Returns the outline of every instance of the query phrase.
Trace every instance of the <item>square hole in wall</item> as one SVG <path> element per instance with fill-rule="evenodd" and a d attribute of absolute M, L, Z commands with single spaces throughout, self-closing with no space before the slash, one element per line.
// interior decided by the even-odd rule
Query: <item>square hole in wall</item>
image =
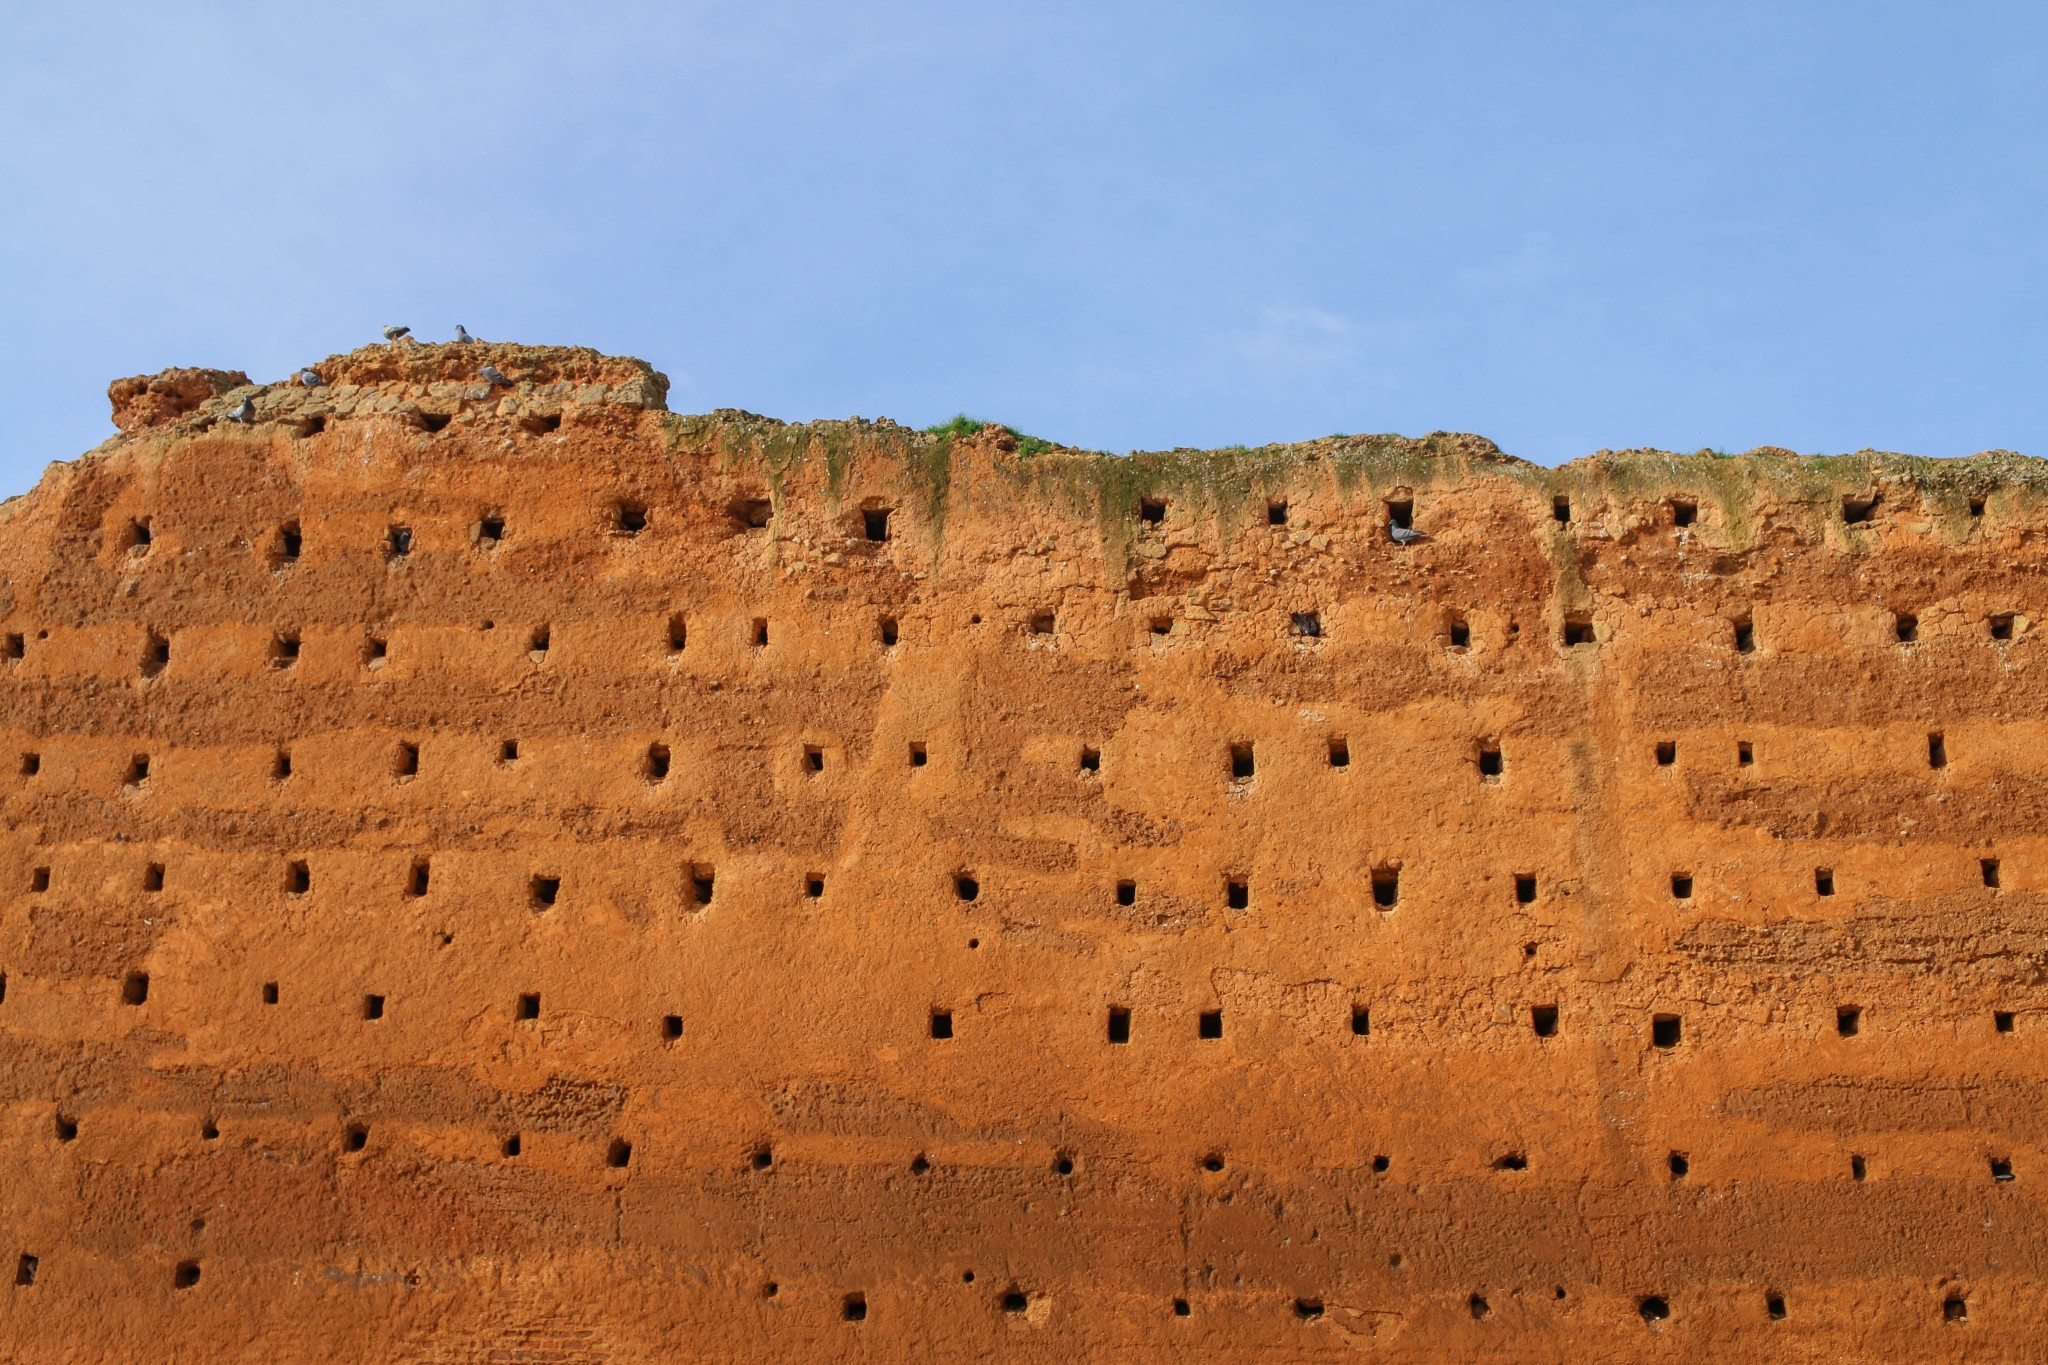
<path fill-rule="evenodd" d="M 1048 612 L 1034 613 L 1029 619 L 1028 627 L 1030 634 L 1038 636 L 1046 636 L 1054 633 L 1056 624 L 1055 614 Z"/>
<path fill-rule="evenodd" d="M 1671 1178 L 1675 1180 L 1685 1178 L 1690 1172 L 1689 1156 L 1685 1153 L 1673 1149 L 1667 1156 L 1667 1170 Z"/>
<path fill-rule="evenodd" d="M 1682 1020 L 1680 1016 L 1669 1014 L 1654 1014 L 1652 1020 L 1652 1041 L 1654 1046 L 1661 1049 L 1669 1049 L 1677 1046 L 1682 1037 Z"/>
<path fill-rule="evenodd" d="M 864 1293 L 850 1293 L 843 1296 L 841 1305 L 842 1317 L 845 1321 L 854 1322 L 864 1321 L 867 1315 L 868 1308 Z"/>
<path fill-rule="evenodd" d="M 1247 742 L 1239 742 L 1230 744 L 1229 752 L 1231 777 L 1233 781 L 1244 781 L 1254 777 L 1256 769 L 1253 743 Z"/>
<path fill-rule="evenodd" d="M 1896 641 L 1903 643 L 1911 643 L 1917 641 L 1919 624 L 1916 615 L 1901 612 L 1895 614 L 1893 623 Z"/>
<path fill-rule="evenodd" d="M 1414 504 L 1411 498 L 1392 498 L 1384 501 L 1384 505 L 1390 527 L 1400 529 L 1413 529 Z"/>
<path fill-rule="evenodd" d="M 1140 499 L 1139 510 L 1139 517 L 1142 522 L 1153 525 L 1162 524 L 1165 518 L 1168 503 L 1163 499 L 1154 497 Z"/>
<path fill-rule="evenodd" d="M 122 999 L 125 1004 L 131 1006 L 142 1006 L 148 999 L 150 981 L 148 974 L 139 972 L 129 972 L 124 979 L 122 987 Z"/>
<path fill-rule="evenodd" d="M 683 1036 L 684 1026 L 682 1016 L 672 1014 L 664 1016 L 661 1025 L 661 1034 L 664 1039 L 671 1042 L 679 1039 Z"/>
<path fill-rule="evenodd" d="M 412 549 L 413 533 L 409 527 L 395 525 L 388 528 L 386 542 L 388 555 L 394 558 L 409 555 Z"/>
<path fill-rule="evenodd" d="M 1519 874 L 1514 878 L 1516 901 L 1521 904 L 1531 904 L 1537 899 L 1537 878 L 1531 874 Z"/>
<path fill-rule="evenodd" d="M 1136 894 L 1136 885 L 1134 881 L 1128 880 L 1121 880 L 1116 883 L 1115 892 L 1116 903 L 1121 906 L 1131 906 L 1135 904 Z"/>
<path fill-rule="evenodd" d="M 1554 519 L 1557 523 L 1564 524 L 1570 523 L 1572 519 L 1572 510 L 1569 498 L 1559 494 L 1553 498 L 1552 510 Z"/>
<path fill-rule="evenodd" d="M 825 880 L 822 874 L 813 873 L 807 875 L 804 880 L 804 895 L 808 898 L 815 899 L 822 898 L 825 890 Z"/>
<path fill-rule="evenodd" d="M 37 866 L 30 871 L 29 888 L 31 892 L 38 893 L 46 892 L 50 887 L 51 873 L 49 866 Z"/>
<path fill-rule="evenodd" d="M 1836 1024 L 1838 1035 L 1842 1037 L 1854 1037 L 1860 1033 L 1861 1011 L 1859 1007 L 1851 1005 L 1837 1007 L 1836 1014 Z"/>
<path fill-rule="evenodd" d="M 1997 889 L 2000 885 L 2000 867 L 1999 860 L 1994 858 L 1985 858 L 1979 860 L 1981 882 L 1986 888 Z"/>
<path fill-rule="evenodd" d="M 125 785 L 132 787 L 140 787 L 148 781 L 151 771 L 151 760 L 147 754 L 138 754 L 131 758 L 125 774 Z"/>
<path fill-rule="evenodd" d="M 922 767 L 927 765 L 928 759 L 927 745 L 922 742 L 911 742 L 908 746 L 908 755 L 909 765 L 913 767 Z"/>
<path fill-rule="evenodd" d="M 2015 617 L 2011 614 L 2002 613 L 1992 615 L 1988 622 L 1991 639 L 2002 641 L 2010 641 L 2014 636 Z"/>
<path fill-rule="evenodd" d="M 160 892 L 164 889 L 165 867 L 161 863 L 149 863 L 144 870 L 142 888 L 146 892 Z"/>
<path fill-rule="evenodd" d="M 1732 624 L 1734 649 L 1739 653 L 1752 653 L 1755 647 L 1754 628 L 1750 619 L 1746 616 L 1735 620 Z"/>
<path fill-rule="evenodd" d="M 1751 766 L 1754 762 L 1754 754 L 1753 745 L 1747 741 L 1737 741 L 1737 760 L 1739 766 Z"/>
<path fill-rule="evenodd" d="M 2015 1015 L 2013 1011 L 1994 1011 L 1993 1015 L 1995 1031 L 1999 1033 L 2013 1033 L 2015 1025 Z"/>
<path fill-rule="evenodd" d="M 1272 526 L 1283 526 L 1289 523 L 1289 503 L 1284 500 L 1272 500 L 1267 503 L 1267 523 Z"/>
<path fill-rule="evenodd" d="M 612 528 L 614 533 L 629 536 L 637 535 L 647 527 L 649 519 L 649 510 L 645 504 L 629 500 L 622 500 L 615 503 L 612 510 Z"/>
<path fill-rule="evenodd" d="M 414 862 L 409 869 L 406 885 L 406 894 L 411 897 L 422 897 L 427 894 L 430 885 L 431 867 L 427 860 L 421 859 Z"/>
<path fill-rule="evenodd" d="M 1350 760 L 1350 756 L 1347 739 L 1340 737 L 1333 737 L 1328 742 L 1328 762 L 1331 767 L 1339 768 L 1348 767 Z"/>
<path fill-rule="evenodd" d="M 420 749 L 416 743 L 402 742 L 397 746 L 392 763 L 392 772 L 394 777 L 402 780 L 416 776 L 419 772 L 420 758 Z"/>
<path fill-rule="evenodd" d="M 969 873 L 961 873 L 956 875 L 954 882 L 956 897 L 963 902 L 971 902 L 977 899 L 980 887 L 977 880 Z"/>
<path fill-rule="evenodd" d="M 540 1016 L 541 996 L 536 993 L 522 993 L 518 998 L 515 1014 L 516 1019 L 523 1021 L 537 1021 Z"/>
<path fill-rule="evenodd" d="M 261 989 L 261 1000 L 264 1005 L 275 1005 L 279 1003 L 279 982 L 266 982 Z"/>
<path fill-rule="evenodd" d="M 39 1256 L 23 1252 L 18 1258 L 17 1269 L 14 1282 L 16 1286 L 31 1286 L 36 1282 L 39 1266 Z"/>
<path fill-rule="evenodd" d="M 1844 495 L 1841 501 L 1842 519 L 1846 524 L 1855 524 L 1866 523 L 1872 520 L 1880 500 L 1877 495 L 1862 496 L 1854 495 Z"/>
<path fill-rule="evenodd" d="M 517 761 L 520 754 L 518 741 L 514 739 L 505 739 L 500 742 L 497 759 L 500 764 L 511 764 Z"/>
<path fill-rule="evenodd" d="M 868 508 L 863 510 L 863 526 L 865 537 L 869 542 L 887 542 L 890 538 L 890 526 L 891 508 Z"/>
<path fill-rule="evenodd" d="M 1446 641 L 1449 648 L 1455 650 L 1464 650 L 1469 648 L 1471 643 L 1471 630 L 1468 620 L 1461 615 L 1454 614 L 1446 621 Z"/>
<path fill-rule="evenodd" d="M 292 776 L 292 758 L 289 750 L 281 748 L 274 752 L 271 764 L 270 777 L 273 782 L 284 782 Z"/>
<path fill-rule="evenodd" d="M 1149 623 L 1150 633 L 1156 637 L 1170 636 L 1173 626 L 1173 619 L 1169 614 L 1152 617 Z"/>
<path fill-rule="evenodd" d="M 1825 868 L 1816 868 L 1814 873 L 1815 891 L 1818 896 L 1831 896 L 1835 894 L 1835 880 L 1831 869 Z"/>
<path fill-rule="evenodd" d="M 1376 869 L 1371 873 L 1371 885 L 1373 900 L 1376 907 L 1382 910 L 1390 910 L 1398 904 L 1400 872 L 1398 868 L 1389 866 Z"/>
<path fill-rule="evenodd" d="M 290 860 L 286 870 L 286 893 L 293 895 L 304 895 L 310 891 L 310 866 L 306 860 Z"/>
<path fill-rule="evenodd" d="M 530 902 L 536 909 L 543 909 L 554 906 L 558 900 L 561 882 L 559 877 L 550 875 L 535 875 L 530 880 Z"/>
<path fill-rule="evenodd" d="M 929 1036 L 937 1041 L 954 1038 L 953 1014 L 948 1010 L 933 1009 L 929 1016 Z"/>
<path fill-rule="evenodd" d="M 1241 910 L 1248 908 L 1249 902 L 1248 880 L 1241 876 L 1226 877 L 1226 908 Z"/>
<path fill-rule="evenodd" d="M 1698 509 L 1696 501 L 1683 499 L 1674 499 L 1669 502 L 1674 526 L 1685 527 L 1693 525 L 1697 520 Z"/>
<path fill-rule="evenodd" d="M 534 628 L 529 636 L 528 651 L 530 660 L 537 663 L 543 661 L 548 653 L 551 645 L 551 631 L 548 625 L 544 624 Z"/>
<path fill-rule="evenodd" d="M 1223 1014 L 1219 1011 L 1201 1011 L 1198 1021 L 1198 1037 L 1207 1040 L 1219 1039 L 1223 1037 Z"/>
<path fill-rule="evenodd" d="M 361 648 L 361 659 L 366 668 L 374 669 L 382 667 L 388 657 L 388 643 L 383 637 L 372 635 L 366 637 Z"/>
<path fill-rule="evenodd" d="M 1557 1031 L 1559 1013 L 1557 1007 L 1553 1005 L 1531 1007 L 1531 1022 L 1533 1031 L 1536 1036 L 1546 1038 L 1554 1036 Z"/>
<path fill-rule="evenodd" d="M 272 557 L 278 567 L 285 567 L 297 561 L 302 551 L 303 539 L 299 524 L 295 521 L 287 521 L 280 526 L 273 542 Z"/>
<path fill-rule="evenodd" d="M 606 1165 L 615 1169 L 623 1169 L 629 1166 L 633 1148 L 631 1142 L 616 1136 L 609 1142 L 606 1153 Z"/>
<path fill-rule="evenodd" d="M 1655 744 L 1654 751 L 1656 763 L 1660 766 L 1670 766 L 1674 764 L 1676 759 L 1677 748 L 1674 741 L 1660 741 Z"/>
<path fill-rule="evenodd" d="M 895 617 L 882 617 L 879 621 L 879 634 L 881 643 L 885 648 L 894 647 L 899 642 L 899 624 Z"/>
<path fill-rule="evenodd" d="M 33 752 L 24 752 L 21 757 L 19 765 L 20 775 L 26 778 L 36 776 L 40 771 L 40 754 Z"/>
<path fill-rule="evenodd" d="M 1865 1157 L 1859 1154 L 1852 1154 L 1850 1161 L 1850 1170 L 1853 1181 L 1862 1182 L 1867 1178 L 1868 1171 Z"/>
<path fill-rule="evenodd" d="M 1108 1011 L 1107 1020 L 1107 1040 L 1113 1044 L 1126 1044 L 1130 1041 L 1131 1027 L 1131 1013 L 1127 1007 L 1111 1006 Z"/>
<path fill-rule="evenodd" d="M 1945 1322 L 1955 1323 L 1968 1320 L 1967 1300 L 1959 1294 L 1951 1294 L 1944 1298 L 1942 1305 L 1942 1317 Z"/>
<path fill-rule="evenodd" d="M 167 637 L 151 631 L 145 638 L 140 670 L 144 678 L 152 678 L 161 674 L 170 662 L 170 645 Z M 19 640 L 21 636 L 11 636 L 10 640 Z"/>
<path fill-rule="evenodd" d="M 669 775 L 671 760 L 669 747 L 662 743 L 656 742 L 650 744 L 641 760 L 641 772 L 644 779 L 651 783 L 661 782 Z"/>
<path fill-rule="evenodd" d="M 802 762 L 803 771 L 813 774 L 823 772 L 825 765 L 825 756 L 821 747 L 808 745 L 803 749 Z"/>
<path fill-rule="evenodd" d="M 694 904 L 699 907 L 708 907 L 712 902 L 715 890 L 715 875 L 711 866 L 703 864 L 695 864 L 688 871 L 689 888 Z"/>
<path fill-rule="evenodd" d="M 1497 782 L 1502 778 L 1504 771 L 1504 761 L 1502 751 L 1498 744 L 1490 741 L 1482 741 L 1478 750 L 1478 769 L 1483 782 Z"/>
<path fill-rule="evenodd" d="M 1370 1036 L 1370 1008 L 1364 1005 L 1354 1004 L 1350 1012 L 1351 1031 L 1354 1036 Z"/>
<path fill-rule="evenodd" d="M 503 540 L 506 524 L 502 514 L 488 514 L 481 518 L 476 525 L 474 535 L 476 542 L 488 548 L 497 544 Z"/>
<path fill-rule="evenodd" d="M 380 994 L 366 994 L 362 1000 L 361 1017 L 367 1021 L 379 1020 L 385 1016 L 385 997 Z"/>
<path fill-rule="evenodd" d="M 1671 895 L 1676 899 L 1690 899 L 1693 894 L 1693 877 L 1688 873 L 1674 873 L 1670 880 Z"/>
<path fill-rule="evenodd" d="M 1927 751 L 1929 767 L 1935 769 L 1945 768 L 1948 761 L 1944 735 L 1938 732 L 1927 735 Z"/>
<path fill-rule="evenodd" d="M 1290 631 L 1293 636 L 1303 638 L 1319 638 L 1324 634 L 1319 611 L 1292 611 Z"/>
<path fill-rule="evenodd" d="M 1563 626 L 1563 644 L 1568 647 L 1592 646 L 1595 642 L 1595 635 L 1593 623 L 1590 617 L 1581 615 L 1566 616 Z"/>
<path fill-rule="evenodd" d="M 522 1149 L 521 1134 L 513 1133 L 504 1138 L 501 1144 L 501 1154 L 508 1158 L 515 1158 L 521 1155 Z"/>
<path fill-rule="evenodd" d="M 300 657 L 301 649 L 300 635 L 294 631 L 280 632 L 273 639 L 270 651 L 270 659 L 273 667 L 282 669 L 294 666 Z"/>
<path fill-rule="evenodd" d="M 1084 746 L 1080 752 L 1079 763 L 1080 770 L 1085 773 L 1099 773 L 1101 765 L 1101 754 L 1098 748 Z"/>
<path fill-rule="evenodd" d="M 773 513 L 772 501 L 766 498 L 742 496 L 728 502 L 727 513 L 732 522 L 741 528 L 749 530 L 766 528 L 770 523 Z"/>
<path fill-rule="evenodd" d="M 2009 1158 L 1997 1157 L 1990 1157 L 1989 1164 L 1991 1175 L 1994 1180 L 2000 1182 L 2009 1182 L 2015 1179 L 2014 1169 Z"/>

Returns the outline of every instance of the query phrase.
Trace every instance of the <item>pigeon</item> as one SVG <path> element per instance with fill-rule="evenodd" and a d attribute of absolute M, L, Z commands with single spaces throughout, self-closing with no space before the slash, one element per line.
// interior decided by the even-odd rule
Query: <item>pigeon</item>
<path fill-rule="evenodd" d="M 311 368 L 301 370 L 295 375 L 300 385 L 310 388 L 324 385 L 325 381 Z"/>
<path fill-rule="evenodd" d="M 457 323 L 455 330 L 457 344 L 480 344 L 479 339 L 468 333 L 463 325 Z"/>
<path fill-rule="evenodd" d="M 1430 539 L 1427 534 L 1410 528 L 1389 525 L 1389 537 L 1398 545 L 1406 546 Z"/>
<path fill-rule="evenodd" d="M 235 407 L 225 414 L 225 420 L 246 424 L 254 423 L 255 411 L 252 398 L 246 397 Z"/>
<path fill-rule="evenodd" d="M 492 365 L 486 364 L 476 372 L 477 376 L 493 386 L 511 387 L 513 382 Z"/>
<path fill-rule="evenodd" d="M 387 342 L 394 343 L 407 336 L 411 330 L 409 326 L 394 326 L 382 327 L 382 334 Z"/>

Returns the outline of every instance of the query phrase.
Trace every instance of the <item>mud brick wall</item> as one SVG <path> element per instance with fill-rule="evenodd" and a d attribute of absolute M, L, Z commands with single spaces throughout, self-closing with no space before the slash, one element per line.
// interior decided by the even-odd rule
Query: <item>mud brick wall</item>
<path fill-rule="evenodd" d="M 570 349 L 393 346 L 330 359 L 315 389 L 191 369 L 114 386 L 119 435 L 0 509 L 0 1273 L 0 1353 L 13 1360 L 1918 1360 L 2038 1358 L 2046 1338 L 2048 717 L 2042 633 L 2048 480 L 2035 460 L 1621 454 L 1541 470 L 1472 437 L 1343 438 L 1258 450 L 1111 457 L 1020 442 L 999 427 L 951 440 L 884 423 L 671 415 L 647 366 Z"/>

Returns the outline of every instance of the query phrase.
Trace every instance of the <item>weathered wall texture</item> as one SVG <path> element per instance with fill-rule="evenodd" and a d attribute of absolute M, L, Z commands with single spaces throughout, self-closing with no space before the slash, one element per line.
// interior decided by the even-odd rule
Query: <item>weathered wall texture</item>
<path fill-rule="evenodd" d="M 1347 438 L 1241 453 L 1021 454 L 999 428 L 953 443 L 886 424 L 672 416 L 645 365 L 571 350 L 398 346 L 333 358 L 312 390 L 193 370 L 114 387 L 124 433 L 0 510 L 0 1040 L 1 1353 L 9 1360 L 1993 1360 L 2040 1359 L 2048 1336 L 2048 1066 L 2048 713 L 2041 638 L 2048 476 L 2028 459 L 1604 456 L 1544 471 L 1469 437 Z M 1390 501 L 1433 539 L 1391 544 Z M 496 391 L 467 378 L 487 358 L 516 382 Z"/>

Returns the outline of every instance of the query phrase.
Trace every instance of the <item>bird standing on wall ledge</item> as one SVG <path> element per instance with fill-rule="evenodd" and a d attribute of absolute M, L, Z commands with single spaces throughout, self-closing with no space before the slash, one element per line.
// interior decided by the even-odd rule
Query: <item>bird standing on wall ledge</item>
<path fill-rule="evenodd" d="M 456 335 L 455 339 L 458 344 L 480 344 L 479 339 L 468 333 L 463 325 L 457 324 L 455 328 Z"/>
<path fill-rule="evenodd" d="M 477 376 L 493 386 L 510 387 L 514 383 L 494 366 L 486 364 L 477 371 Z"/>
<path fill-rule="evenodd" d="M 1398 545 L 1406 546 L 1431 539 L 1427 534 L 1413 529 L 1389 524 L 1389 537 Z"/>
<path fill-rule="evenodd" d="M 409 326 L 397 326 L 387 325 L 381 329 L 386 342 L 395 343 L 409 334 L 411 330 Z"/>
<path fill-rule="evenodd" d="M 225 415 L 225 420 L 246 424 L 254 423 L 255 411 L 252 398 L 246 397 Z"/>
<path fill-rule="evenodd" d="M 299 370 L 296 377 L 300 385 L 310 388 L 324 385 L 324 380 L 311 368 Z"/>

